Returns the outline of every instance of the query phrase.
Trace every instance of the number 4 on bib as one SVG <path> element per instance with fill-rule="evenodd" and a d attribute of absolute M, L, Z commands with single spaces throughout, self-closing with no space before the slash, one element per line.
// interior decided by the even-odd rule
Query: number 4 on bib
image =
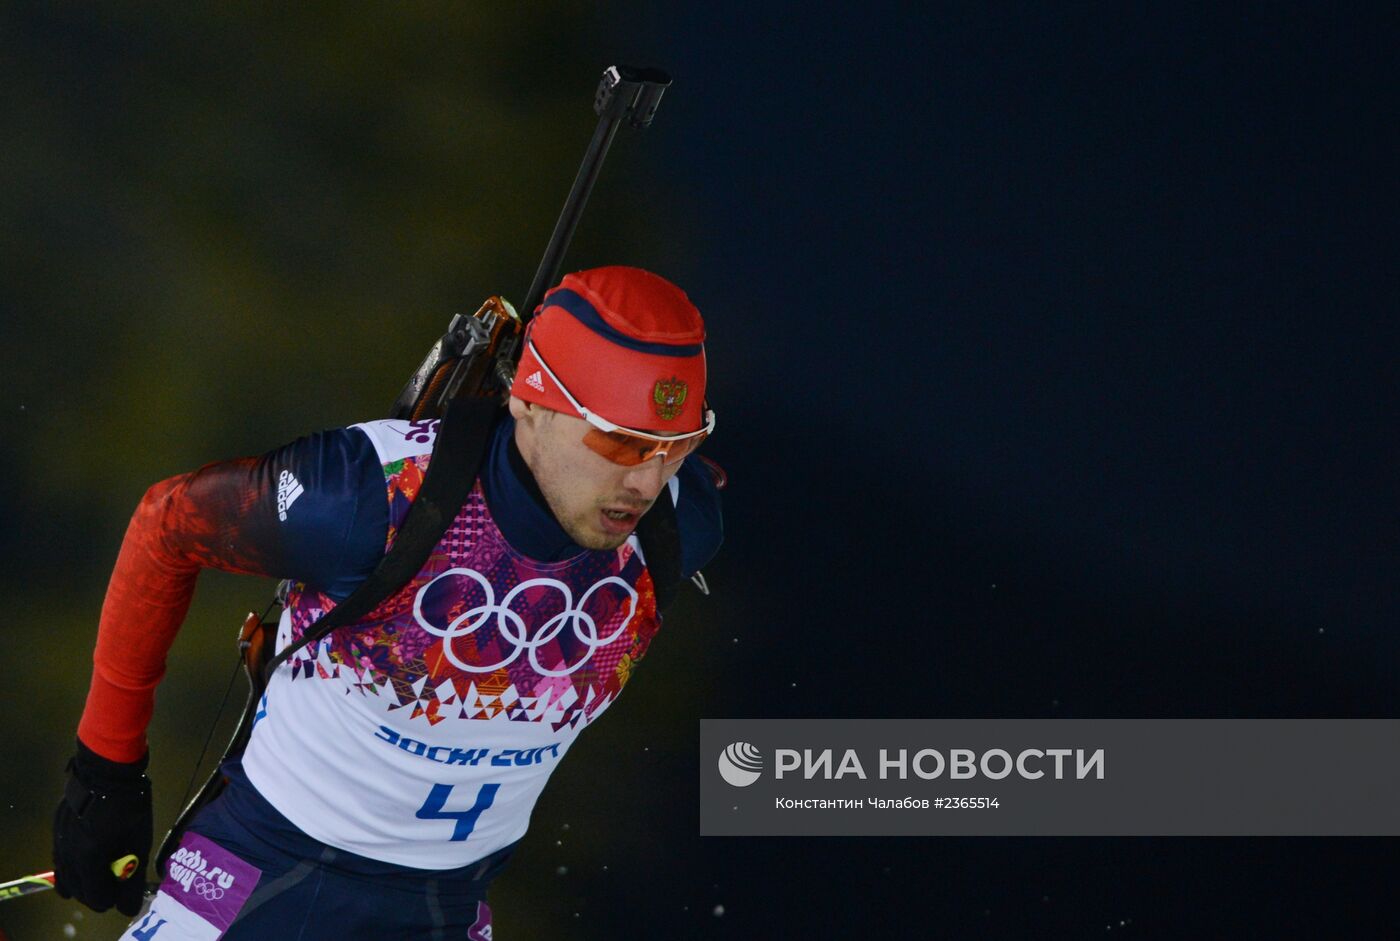
<path fill-rule="evenodd" d="M 447 811 L 443 809 L 451 794 L 454 786 L 447 784 L 435 784 L 423 805 L 414 815 L 419 819 L 448 819 L 456 821 L 453 834 L 449 841 L 465 841 L 470 837 L 481 813 L 488 809 L 492 804 L 496 793 L 500 785 L 496 783 L 482 784 L 477 794 L 476 801 L 470 809 L 463 811 Z"/>

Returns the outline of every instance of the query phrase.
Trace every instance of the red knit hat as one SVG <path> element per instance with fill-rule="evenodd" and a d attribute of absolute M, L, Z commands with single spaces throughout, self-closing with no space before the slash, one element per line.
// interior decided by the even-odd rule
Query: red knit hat
<path fill-rule="evenodd" d="M 568 414 L 579 414 L 558 387 L 561 382 L 583 407 L 609 421 L 630 429 L 681 434 L 699 430 L 703 422 L 706 376 L 703 319 L 681 289 L 661 277 L 636 267 L 610 266 L 568 274 L 544 299 L 530 325 L 511 393 L 520 399 Z"/>

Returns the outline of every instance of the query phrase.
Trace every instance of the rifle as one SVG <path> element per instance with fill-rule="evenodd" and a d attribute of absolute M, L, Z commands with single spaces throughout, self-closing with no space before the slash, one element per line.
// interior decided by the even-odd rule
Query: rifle
<path fill-rule="evenodd" d="M 662 95 L 672 80 L 661 69 L 614 66 L 605 70 L 595 95 L 594 110 L 600 118 L 525 299 L 521 315 L 500 297 L 492 297 L 473 316 L 456 315 L 401 391 L 391 411 L 390 418 L 416 420 L 439 417 L 463 389 L 475 389 L 488 373 L 486 361 L 473 359 L 476 349 L 493 349 L 495 379 L 508 388 L 513 378 L 523 326 L 532 318 L 546 290 L 557 282 L 562 261 L 615 135 L 624 119 L 639 130 L 651 126 Z M 495 332 L 502 317 L 516 320 L 521 328 L 498 340 Z"/>

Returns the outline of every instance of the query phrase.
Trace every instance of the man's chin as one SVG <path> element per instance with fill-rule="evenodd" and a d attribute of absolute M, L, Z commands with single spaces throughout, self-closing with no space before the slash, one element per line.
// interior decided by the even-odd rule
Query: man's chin
<path fill-rule="evenodd" d="M 575 539 L 575 542 L 587 549 L 594 550 L 612 550 L 616 549 L 626 542 L 630 534 L 618 536 L 598 534 L 588 541 Z"/>
<path fill-rule="evenodd" d="M 582 548 L 593 550 L 613 550 L 625 543 L 632 533 L 608 533 L 596 528 L 569 527 L 567 531 L 571 539 Z"/>

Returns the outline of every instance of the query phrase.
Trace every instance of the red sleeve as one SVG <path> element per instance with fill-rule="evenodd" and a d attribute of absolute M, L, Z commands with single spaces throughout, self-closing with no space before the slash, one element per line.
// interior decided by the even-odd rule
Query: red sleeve
<path fill-rule="evenodd" d="M 133 515 L 109 583 L 99 625 L 92 683 L 77 735 L 86 746 L 111 761 L 135 761 L 146 752 L 145 732 L 153 711 L 155 687 L 164 675 L 167 654 L 189 607 L 200 568 L 295 579 L 313 585 L 343 599 L 378 563 L 385 545 L 388 513 L 382 465 L 369 437 L 355 429 L 338 429 L 306 436 L 258 457 L 216 463 L 151 486 Z"/>
<path fill-rule="evenodd" d="M 255 486 L 257 458 L 215 464 L 156 484 L 148 490 L 129 523 L 101 611 L 92 682 L 77 734 L 84 744 L 108 760 L 128 762 L 138 760 L 147 750 L 145 731 L 153 710 L 155 687 L 164 675 L 167 654 L 190 604 L 199 570 L 204 567 L 249 574 L 269 575 L 268 558 L 239 533 L 239 522 L 262 496 L 261 487 Z"/>

